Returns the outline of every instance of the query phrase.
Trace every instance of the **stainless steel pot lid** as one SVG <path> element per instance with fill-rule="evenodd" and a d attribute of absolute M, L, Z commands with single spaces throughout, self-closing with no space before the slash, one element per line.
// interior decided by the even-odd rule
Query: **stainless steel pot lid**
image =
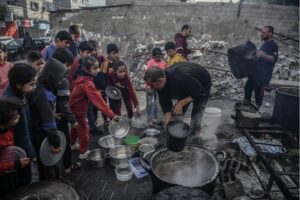
<path fill-rule="evenodd" d="M 117 87 L 111 86 L 107 86 L 105 90 L 106 93 L 109 98 L 117 100 L 122 98 L 122 96 L 121 92 Z"/>
<path fill-rule="evenodd" d="M 21 159 L 27 157 L 26 152 L 21 148 L 17 146 L 10 146 L 6 148 L 0 150 L 0 160 L 4 162 L 8 162 Z"/>
<path fill-rule="evenodd" d="M 113 120 L 110 121 L 108 129 L 109 129 L 109 133 L 113 136 L 119 138 L 124 138 L 128 133 L 130 129 L 129 123 L 127 118 L 123 117 L 119 117 L 119 118 L 118 122 L 117 122 Z"/>
<path fill-rule="evenodd" d="M 160 134 L 161 132 L 159 130 L 151 128 L 149 128 L 145 130 L 142 132 L 146 135 L 151 136 L 155 136 Z"/>
<path fill-rule="evenodd" d="M 44 139 L 41 145 L 39 155 L 40 155 L 40 159 L 43 165 L 48 166 L 52 166 L 54 165 L 60 160 L 64 153 L 66 145 L 66 139 L 64 135 L 61 131 L 58 131 L 58 134 L 60 139 L 60 143 L 61 151 L 58 153 L 52 153 L 51 150 L 51 146 L 47 138 Z"/>

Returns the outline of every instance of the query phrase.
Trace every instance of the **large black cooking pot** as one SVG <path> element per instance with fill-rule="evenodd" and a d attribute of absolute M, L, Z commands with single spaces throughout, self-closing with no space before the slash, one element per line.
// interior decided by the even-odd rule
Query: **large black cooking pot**
<path fill-rule="evenodd" d="M 186 146 L 183 150 L 179 152 L 175 152 L 169 151 L 166 147 L 156 151 L 152 154 L 149 159 L 148 166 L 143 162 L 144 167 L 149 171 L 152 177 L 153 189 L 153 193 L 156 193 L 164 189 L 174 186 L 183 186 L 201 189 L 211 195 L 212 195 L 214 189 L 215 181 L 218 175 L 219 169 L 219 163 L 214 154 L 209 151 L 208 150 L 193 146 Z"/>
<path fill-rule="evenodd" d="M 246 77 L 247 77 L 255 72 L 256 68 L 257 59 L 256 56 L 256 52 L 257 48 L 256 47 L 252 42 L 248 41 L 245 43 L 228 49 L 228 55 L 227 53 L 229 65 L 232 72 L 235 77 L 235 78 L 240 79 Z"/>
<path fill-rule="evenodd" d="M 182 150 L 184 147 L 188 136 L 190 132 L 190 126 L 186 123 L 181 120 L 176 120 L 174 121 L 170 121 L 167 125 L 166 127 L 167 137 L 166 145 L 168 149 L 174 152 L 177 152 L 182 151 Z"/>
<path fill-rule="evenodd" d="M 276 95 L 272 118 L 273 122 L 277 123 L 281 125 L 286 129 L 296 131 L 298 134 L 299 128 L 299 88 L 295 87 L 282 87 L 276 89 Z"/>

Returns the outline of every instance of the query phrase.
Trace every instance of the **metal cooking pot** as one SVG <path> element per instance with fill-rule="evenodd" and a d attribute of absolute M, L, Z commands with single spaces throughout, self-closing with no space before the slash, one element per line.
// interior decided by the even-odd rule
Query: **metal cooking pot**
<path fill-rule="evenodd" d="M 176 121 L 171 121 L 167 124 L 166 128 L 167 136 L 167 140 L 166 145 L 168 149 L 174 152 L 178 152 L 182 150 L 183 150 L 184 147 L 188 136 L 190 132 L 190 126 L 186 123 L 181 120 L 174 120 Z"/>
<path fill-rule="evenodd" d="M 114 137 L 110 135 L 105 136 L 101 137 L 98 141 L 98 145 L 102 148 L 108 150 L 116 146 L 122 145 L 123 143 L 123 139 Z"/>
<path fill-rule="evenodd" d="M 110 164 L 115 167 L 121 166 L 125 164 L 129 165 L 129 161 L 132 157 L 135 152 L 134 149 L 128 146 L 124 145 L 120 145 L 115 147 L 111 149 L 110 149 L 109 153 L 110 159 Z"/>
<path fill-rule="evenodd" d="M 103 149 L 95 149 L 91 151 L 88 155 L 87 161 L 90 162 L 88 163 L 94 167 L 99 168 L 104 166 L 106 162 L 107 158 L 106 153 L 105 155 L 105 150 Z"/>
<path fill-rule="evenodd" d="M 147 161 L 143 160 L 142 165 L 143 163 L 145 169 L 149 171 L 152 176 L 153 192 L 156 193 L 166 188 L 177 185 L 189 187 L 198 188 L 206 192 L 211 195 L 213 192 L 215 180 L 218 175 L 219 171 L 219 164 L 217 158 L 208 150 L 193 146 L 186 146 L 182 151 L 177 153 L 170 151 L 166 148 L 162 148 L 162 149 L 155 152 L 151 155 L 149 161 L 149 165 L 147 166 Z"/>

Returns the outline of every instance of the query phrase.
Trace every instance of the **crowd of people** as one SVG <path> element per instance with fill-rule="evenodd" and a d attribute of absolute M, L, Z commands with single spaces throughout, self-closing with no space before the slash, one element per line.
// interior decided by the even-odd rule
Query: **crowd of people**
<path fill-rule="evenodd" d="M 108 43 L 106 58 L 100 53 L 98 44 L 96 40 L 80 41 L 81 31 L 78 25 L 70 25 L 69 31 L 63 30 L 56 34 L 54 42 L 41 52 L 35 51 L 28 52 L 27 63 L 19 63 L 14 65 L 6 61 L 7 51 L 6 46 L 0 43 L 0 150 L 15 145 L 25 150 L 27 157 L 19 160 L 0 161 L 0 196 L 10 192 L 17 188 L 31 183 L 32 175 L 31 163 L 35 162 L 38 166 L 39 180 L 56 179 L 69 174 L 81 166 L 80 162 L 72 163 L 72 150 L 79 150 L 79 159 L 85 159 L 90 151 L 88 147 L 91 133 L 102 134 L 107 134 L 110 119 L 117 121 L 121 113 L 122 100 L 126 108 L 128 119 L 132 118 L 135 113 L 141 113 L 138 99 L 127 69 L 126 63 L 119 59 L 119 49 L 116 43 Z M 193 103 L 191 118 L 192 136 L 201 130 L 201 117 L 210 94 L 211 80 L 209 72 L 199 65 L 188 61 L 188 54 L 193 51 L 187 47 L 187 38 L 193 33 L 190 25 L 184 25 L 180 33 L 176 34 L 174 42 L 170 41 L 165 44 L 165 49 L 168 59 L 164 62 L 162 50 L 158 47 L 154 47 L 152 51 L 152 57 L 147 63 L 144 80 L 147 84 L 146 92 L 148 104 L 146 111 L 150 123 L 155 123 L 157 119 L 157 107 L 150 103 L 159 99 L 165 118 L 165 123 L 171 121 L 173 116 L 184 114 L 191 103 Z M 52 147 L 51 152 L 56 153 L 61 152 L 60 141 L 58 131 L 62 132 L 66 138 L 66 146 L 62 160 L 63 165 L 45 166 L 41 161 L 38 153 L 43 139 L 47 138 Z M 270 47 L 267 40 L 261 51 L 258 51 L 257 56 L 264 58 L 264 63 L 273 66 L 277 59 L 273 39 Z M 108 85 L 117 87 L 121 91 L 122 99 L 116 100 L 107 97 L 105 90 Z M 254 76 L 249 78 L 246 86 L 246 101 L 251 97 L 252 89 L 259 90 Z M 98 110 L 102 113 L 104 131 L 97 126 Z M 271 39 L 273 28 L 265 27 L 264 31 L 267 39 Z M 256 102 L 261 105 L 261 98 Z M 172 100 L 177 100 L 174 106 Z"/>

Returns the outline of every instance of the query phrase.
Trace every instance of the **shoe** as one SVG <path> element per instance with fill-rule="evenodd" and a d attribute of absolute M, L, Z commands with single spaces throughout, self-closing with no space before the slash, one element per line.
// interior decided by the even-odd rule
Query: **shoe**
<path fill-rule="evenodd" d="M 79 150 L 79 143 L 74 143 L 76 144 L 71 145 L 71 151 L 74 151 Z"/>
<path fill-rule="evenodd" d="M 86 150 L 86 152 L 82 154 L 79 154 L 79 159 L 87 159 L 88 157 L 89 152 L 90 154 L 90 150 Z"/>

